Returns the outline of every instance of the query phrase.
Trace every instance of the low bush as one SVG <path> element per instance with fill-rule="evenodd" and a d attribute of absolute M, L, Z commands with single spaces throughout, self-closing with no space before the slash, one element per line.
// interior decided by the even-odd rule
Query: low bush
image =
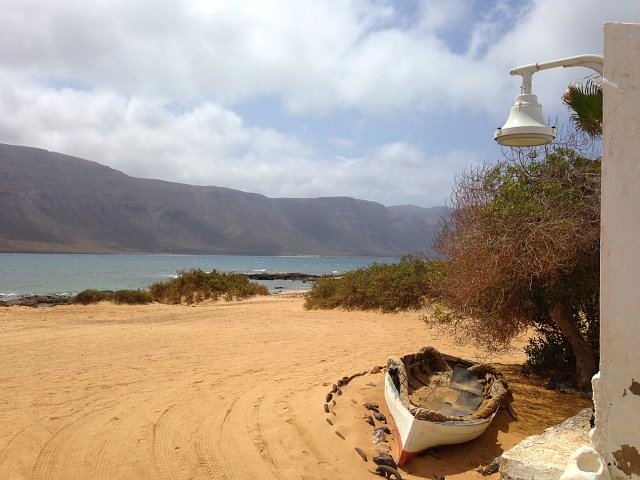
<path fill-rule="evenodd" d="M 71 303 L 77 304 L 81 304 L 86 305 L 100 302 L 108 299 L 112 292 L 110 291 L 103 291 L 92 289 L 88 289 L 79 293 L 71 299 Z"/>
<path fill-rule="evenodd" d="M 150 303 L 152 299 L 148 292 L 141 290 L 119 290 L 114 292 L 107 290 L 102 290 L 88 289 L 79 293 L 71 299 L 71 303 L 87 305 L 97 303 L 101 301 L 110 301 L 117 304 L 145 304 Z"/>
<path fill-rule="evenodd" d="M 152 299 L 148 292 L 141 290 L 118 290 L 113 293 L 109 299 L 110 300 L 117 304 L 146 304 L 152 302 Z"/>
<path fill-rule="evenodd" d="M 311 290 L 305 294 L 305 309 L 332 309 L 341 306 L 341 302 L 343 301 L 341 290 L 343 277 L 324 277 L 318 279 L 314 284 Z"/>
<path fill-rule="evenodd" d="M 379 310 L 383 312 L 414 310 L 422 308 L 426 299 L 434 297 L 437 289 L 437 283 L 443 272 L 443 262 L 412 255 L 403 257 L 398 264 L 375 264 L 349 272 L 339 277 L 328 277 L 318 280 L 312 289 L 305 297 L 305 309 L 329 309 L 340 307 L 351 310 Z"/>
<path fill-rule="evenodd" d="M 216 300 L 222 297 L 229 301 L 236 299 L 242 299 L 257 295 L 268 295 L 267 287 L 251 282 L 243 275 L 213 271 L 209 273 L 199 269 L 180 272 L 177 278 L 162 282 L 157 282 L 151 285 L 148 290 L 134 290 L 102 291 L 91 289 L 85 290 L 76 295 L 70 302 L 85 305 L 105 301 L 111 301 L 117 304 L 145 304 L 155 301 L 172 304 L 185 303 L 193 303 L 208 299 Z"/>
<path fill-rule="evenodd" d="M 214 270 L 209 273 L 199 269 L 181 271 L 176 278 L 163 282 L 156 282 L 149 287 L 149 295 L 153 300 L 163 303 L 177 304 L 182 303 L 194 303 L 208 299 L 216 300 L 222 297 L 228 301 L 246 298 L 257 295 L 268 295 L 268 289 L 264 286 L 251 282 L 243 275 L 231 273 L 224 273 Z"/>

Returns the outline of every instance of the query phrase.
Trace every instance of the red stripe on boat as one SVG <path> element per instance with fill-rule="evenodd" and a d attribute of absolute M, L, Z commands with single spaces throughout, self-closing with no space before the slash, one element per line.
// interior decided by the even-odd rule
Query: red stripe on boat
<path fill-rule="evenodd" d="M 402 440 L 400 436 L 398 431 L 398 444 L 399 458 L 397 462 L 397 466 L 401 466 L 407 462 L 412 458 L 417 455 L 418 452 L 409 452 L 404 450 L 403 447 Z"/>

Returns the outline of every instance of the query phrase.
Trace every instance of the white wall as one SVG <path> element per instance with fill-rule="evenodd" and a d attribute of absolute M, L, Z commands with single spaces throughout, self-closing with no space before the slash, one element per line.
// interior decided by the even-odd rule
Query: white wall
<path fill-rule="evenodd" d="M 610 465 L 610 472 L 613 478 L 627 478 L 640 479 L 640 24 L 611 24 L 604 26 L 604 147 L 602 187 L 601 292 L 601 351 L 600 380 L 594 391 L 596 403 L 596 430 L 593 437 L 594 446 Z"/>

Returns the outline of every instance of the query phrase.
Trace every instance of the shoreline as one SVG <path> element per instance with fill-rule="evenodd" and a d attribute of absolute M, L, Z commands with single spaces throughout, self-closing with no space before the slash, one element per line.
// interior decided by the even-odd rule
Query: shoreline
<path fill-rule="evenodd" d="M 4 300 L 0 300 L 0 307 L 5 307 L 22 306 L 42 308 L 43 307 L 49 307 L 61 305 L 66 305 L 75 296 L 68 294 L 50 294 L 38 295 L 26 294 L 24 295 L 15 295 L 15 298 Z"/>
<path fill-rule="evenodd" d="M 41 307 L 46 307 L 66 304 L 76 296 L 78 292 L 73 294 L 69 293 L 54 293 L 48 293 L 36 294 L 32 293 L 18 294 L 10 294 L 0 295 L 0 307 L 20 306 Z M 339 278 L 340 274 L 309 274 L 297 272 L 287 273 L 273 273 L 262 272 L 258 273 L 238 273 L 251 280 L 274 282 L 299 282 L 303 284 L 312 284 L 320 278 Z M 286 292 L 304 292 L 309 291 L 311 287 L 306 289 L 287 288 L 284 286 L 277 284 L 272 286 L 269 290 L 269 295 L 277 295 Z M 113 294 L 114 290 L 109 289 L 99 290 L 99 291 Z M 290 285 L 293 287 L 300 285 Z"/>
<path fill-rule="evenodd" d="M 89 288 L 99 290 L 143 289 L 155 282 L 162 281 L 175 277 L 180 271 L 195 269 L 241 274 L 265 285 L 273 292 L 278 285 L 289 289 L 290 281 L 297 282 L 293 288 L 304 289 L 307 284 L 323 276 L 340 274 L 376 263 L 389 263 L 397 260 L 372 257 L 300 257 L 280 256 L 276 257 L 252 256 L 219 256 L 123 255 L 81 255 L 1 254 L 0 259 L 0 269 L 4 274 L 0 280 L 0 300 L 12 300 L 20 296 L 30 295 L 73 294 Z"/>

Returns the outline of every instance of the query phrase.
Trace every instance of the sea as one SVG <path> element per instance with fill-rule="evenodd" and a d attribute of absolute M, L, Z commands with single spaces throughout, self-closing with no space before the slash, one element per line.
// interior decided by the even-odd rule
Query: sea
<path fill-rule="evenodd" d="M 86 289 L 111 290 L 145 288 L 155 282 L 174 278 L 180 271 L 199 268 L 209 272 L 214 269 L 223 272 L 250 273 L 275 273 L 340 274 L 376 263 L 396 263 L 398 258 L 360 257 L 287 256 L 180 255 L 130 254 L 34 254 L 0 253 L 0 300 L 9 300 L 28 295 L 65 294 L 72 295 Z M 289 290 L 308 290 L 313 285 L 308 282 L 283 280 L 255 281 L 268 287 L 271 294 Z"/>

